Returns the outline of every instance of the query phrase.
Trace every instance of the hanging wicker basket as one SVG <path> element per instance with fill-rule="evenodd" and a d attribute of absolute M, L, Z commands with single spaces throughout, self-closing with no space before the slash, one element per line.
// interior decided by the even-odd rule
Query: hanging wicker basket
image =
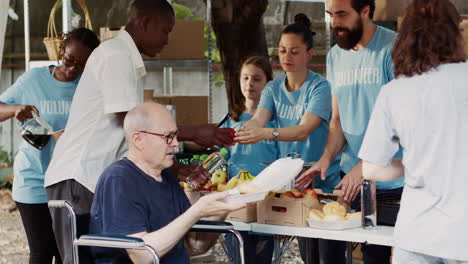
<path fill-rule="evenodd" d="M 56 0 L 56 1 L 51 10 L 49 17 L 47 31 L 47 36 L 42 40 L 46 48 L 49 59 L 55 61 L 59 59 L 60 48 L 63 41 L 63 37 L 58 35 L 56 28 L 55 19 L 55 14 L 58 7 L 61 1 L 62 0 Z M 85 19 L 85 27 L 92 30 L 92 24 L 90 18 L 88 9 L 86 5 L 83 0 L 75 0 L 80 6 L 83 11 Z"/>

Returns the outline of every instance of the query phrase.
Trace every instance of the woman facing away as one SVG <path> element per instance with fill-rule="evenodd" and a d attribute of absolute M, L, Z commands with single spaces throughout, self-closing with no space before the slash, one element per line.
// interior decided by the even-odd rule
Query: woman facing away
<path fill-rule="evenodd" d="M 363 178 L 379 181 L 390 180 L 405 175 L 405 183 L 399 212 L 394 232 L 395 248 L 393 255 L 393 264 L 418 263 L 468 263 L 468 204 L 465 199 L 468 182 L 466 166 L 468 159 L 468 65 L 459 26 L 461 18 L 453 4 L 448 0 L 413 0 L 409 5 L 392 53 L 395 69 L 395 79 L 383 87 L 377 99 L 359 155 L 363 162 Z M 391 159 L 401 146 L 403 150 L 403 159 Z"/>

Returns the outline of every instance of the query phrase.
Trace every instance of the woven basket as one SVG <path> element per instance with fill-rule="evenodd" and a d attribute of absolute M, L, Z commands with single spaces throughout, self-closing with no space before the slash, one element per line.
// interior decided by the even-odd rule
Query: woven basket
<path fill-rule="evenodd" d="M 56 0 L 56 1 L 52 8 L 49 16 L 47 32 L 47 36 L 42 40 L 46 48 L 49 59 L 54 61 L 59 59 L 60 48 L 63 41 L 63 37 L 58 35 L 56 28 L 55 19 L 55 14 L 58 7 L 61 1 L 62 0 Z M 92 30 L 92 24 L 90 18 L 88 9 L 86 5 L 83 0 L 75 0 L 80 6 L 83 11 L 85 19 L 85 27 Z"/>

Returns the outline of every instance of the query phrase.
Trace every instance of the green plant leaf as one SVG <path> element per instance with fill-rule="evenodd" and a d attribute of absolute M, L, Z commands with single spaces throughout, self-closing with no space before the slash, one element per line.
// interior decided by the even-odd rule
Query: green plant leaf
<path fill-rule="evenodd" d="M 173 7 L 176 19 L 185 19 L 192 16 L 192 11 L 186 6 L 173 2 L 172 4 L 172 8 Z"/>

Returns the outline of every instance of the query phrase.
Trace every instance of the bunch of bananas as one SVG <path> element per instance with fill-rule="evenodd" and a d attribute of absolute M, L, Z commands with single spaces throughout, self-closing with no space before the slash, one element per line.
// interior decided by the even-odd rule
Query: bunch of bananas
<path fill-rule="evenodd" d="M 217 191 L 221 191 L 220 192 L 228 190 L 234 188 L 242 183 L 246 181 L 250 181 L 254 179 L 256 177 L 255 176 L 251 174 L 246 170 L 240 170 L 239 173 L 228 182 L 227 183 L 225 182 L 218 184 L 217 189 Z"/>

